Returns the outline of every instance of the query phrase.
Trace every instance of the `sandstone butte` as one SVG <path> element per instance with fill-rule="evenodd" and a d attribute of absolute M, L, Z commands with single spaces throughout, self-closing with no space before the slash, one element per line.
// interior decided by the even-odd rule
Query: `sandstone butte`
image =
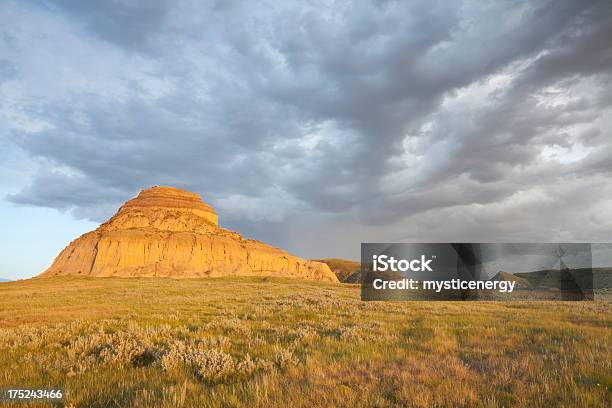
<path fill-rule="evenodd" d="M 218 216 L 214 209 L 203 201 L 199 194 L 171 187 L 156 186 L 142 191 L 137 197 L 126 202 L 111 219 L 73 241 L 59 254 L 49 269 L 38 276 L 45 277 L 71 275 L 103 277 L 165 277 L 188 278 L 224 276 L 230 275 L 290 277 L 331 282 L 339 282 L 335 275 L 326 264 L 303 259 L 258 241 L 247 239 L 235 232 L 222 228 L 218 224 Z"/>

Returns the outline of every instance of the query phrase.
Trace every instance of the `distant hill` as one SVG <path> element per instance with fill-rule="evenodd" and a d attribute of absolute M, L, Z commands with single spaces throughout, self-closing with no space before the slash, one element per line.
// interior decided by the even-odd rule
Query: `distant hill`
<path fill-rule="evenodd" d="M 360 270 L 357 270 L 357 271 L 350 275 L 345 278 L 342 282 L 345 283 L 351 283 L 360 284 L 362 281 L 362 274 Z"/>
<path fill-rule="evenodd" d="M 508 272 L 500 271 L 490 280 L 516 282 L 516 287 L 519 288 L 529 289 L 533 287 L 529 280 L 522 277 L 520 277 Z"/>
<path fill-rule="evenodd" d="M 0 278 L 0 282 L 9 282 L 12 280 L 8 279 Z"/>
<path fill-rule="evenodd" d="M 531 272 L 527 272 L 515 273 L 514 276 L 526 279 L 530 282 L 533 287 L 541 287 L 560 288 L 560 280 L 564 277 L 561 275 L 567 272 L 557 269 L 553 269 L 551 270 L 543 270 Z M 592 272 L 593 289 L 601 289 L 612 288 L 612 268 L 598 268 L 588 269 L 584 268 L 582 269 L 575 269 L 570 272 L 573 277 L 576 281 L 584 280 L 590 280 L 590 275 Z"/>
<path fill-rule="evenodd" d="M 318 259 L 313 261 L 326 263 L 332 271 L 337 277 L 340 282 L 346 282 L 346 279 L 352 275 L 360 272 L 360 262 L 352 261 L 343 259 L 335 258 L 329 258 L 325 259 Z M 350 283 L 359 283 L 361 279 L 358 279 L 357 282 L 347 282 Z"/>

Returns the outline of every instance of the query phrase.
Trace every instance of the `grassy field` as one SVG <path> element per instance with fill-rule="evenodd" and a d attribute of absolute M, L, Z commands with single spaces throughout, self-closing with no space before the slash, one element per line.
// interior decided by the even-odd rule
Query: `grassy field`
<path fill-rule="evenodd" d="M 0 284 L 0 387 L 64 387 L 67 391 L 66 407 L 186 407 L 251 406 L 261 407 L 364 406 L 464 407 L 531 406 L 603 407 L 612 405 L 612 303 L 608 302 L 456 302 L 360 302 L 358 286 L 310 283 L 301 281 L 264 278 L 226 278 L 193 280 L 89 278 L 50 278 Z"/>

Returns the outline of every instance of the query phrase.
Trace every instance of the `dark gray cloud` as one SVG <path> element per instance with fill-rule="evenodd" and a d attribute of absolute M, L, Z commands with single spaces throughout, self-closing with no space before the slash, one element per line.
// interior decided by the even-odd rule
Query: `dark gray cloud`
<path fill-rule="evenodd" d="M 76 0 L 45 0 L 33 2 L 52 12 L 64 13 L 69 16 L 72 23 L 85 26 L 91 33 L 108 42 L 133 50 L 146 51 L 156 34 L 170 28 L 165 26 L 170 10 L 170 1 L 166 0 L 149 1 L 145 0 L 111 0 L 88 2 Z"/>
<path fill-rule="evenodd" d="M 256 237 L 313 256 L 355 256 L 360 241 L 424 240 L 603 239 L 612 232 L 610 196 L 606 182 L 612 169 L 611 115 L 612 107 L 612 5 L 607 1 L 472 2 L 390 1 L 263 2 L 115 1 L 93 3 L 60 0 L 33 3 L 11 2 L 0 12 L 0 78 L 2 133 L 6 148 L 28 153 L 36 170 L 19 183 L 24 187 L 8 197 L 13 202 L 71 210 L 76 216 L 101 221 L 120 203 L 149 185 L 170 184 L 198 191 L 220 211 L 224 224 Z"/>

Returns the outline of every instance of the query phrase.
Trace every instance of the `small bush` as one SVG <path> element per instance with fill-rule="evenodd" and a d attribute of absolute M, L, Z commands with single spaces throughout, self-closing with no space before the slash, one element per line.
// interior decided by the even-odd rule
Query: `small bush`
<path fill-rule="evenodd" d="M 299 362 L 298 358 L 295 356 L 293 350 L 279 346 L 275 346 L 275 364 L 280 368 L 286 368 L 297 365 Z"/>
<path fill-rule="evenodd" d="M 205 379 L 214 379 L 228 375 L 234 372 L 236 365 L 232 356 L 218 349 L 213 349 L 203 352 L 199 352 L 194 355 L 193 363 L 196 375 Z"/>

